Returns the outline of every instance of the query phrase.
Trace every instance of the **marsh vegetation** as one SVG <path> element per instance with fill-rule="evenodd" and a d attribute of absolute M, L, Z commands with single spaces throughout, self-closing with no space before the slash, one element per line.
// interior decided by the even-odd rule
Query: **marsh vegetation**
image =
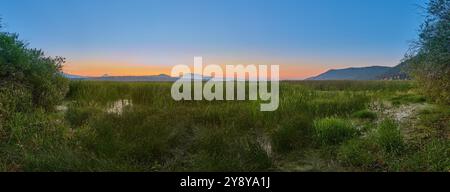
<path fill-rule="evenodd" d="M 280 84 L 280 95 L 279 108 L 272 112 L 260 112 L 260 101 L 174 101 L 171 96 L 171 83 L 157 82 L 153 83 L 70 81 L 62 76 L 63 58 L 45 56 L 43 51 L 30 48 L 16 34 L 0 31 L 0 171 L 439 171 L 450 172 L 450 111 L 449 102 L 450 24 L 449 20 L 450 0 L 429 0 L 426 19 L 413 50 L 405 59 L 404 63 L 410 66 L 414 81 L 285 81 Z"/>
<path fill-rule="evenodd" d="M 170 95 L 171 83 L 128 83 L 71 81 L 68 95 L 61 106 L 49 115 L 39 110 L 28 113 L 15 114 L 3 127 L 1 166 L 2 170 L 31 171 L 448 171 L 450 167 L 449 124 L 450 111 L 445 107 L 428 103 L 421 95 L 417 94 L 415 85 L 409 81 L 314 81 L 282 82 L 280 88 L 280 108 L 273 112 L 260 112 L 258 101 L 174 101 Z M 402 119 L 396 118 L 405 106 L 415 109 Z"/>

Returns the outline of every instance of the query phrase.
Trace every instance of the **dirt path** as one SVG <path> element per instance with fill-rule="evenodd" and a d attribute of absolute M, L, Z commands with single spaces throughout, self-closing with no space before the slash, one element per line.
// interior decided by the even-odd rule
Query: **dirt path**
<path fill-rule="evenodd" d="M 379 122 L 386 118 L 392 119 L 396 121 L 399 125 L 400 130 L 403 136 L 405 137 L 406 141 L 417 141 L 418 133 L 420 131 L 418 125 L 420 120 L 418 116 L 420 111 L 421 111 L 429 106 L 428 104 L 420 103 L 415 103 L 405 104 L 397 106 L 394 106 L 387 102 L 382 103 L 375 103 L 372 108 L 374 110 L 379 114 L 381 114 L 381 118 L 379 118 Z M 421 137 L 426 137 L 426 135 L 421 135 Z"/>

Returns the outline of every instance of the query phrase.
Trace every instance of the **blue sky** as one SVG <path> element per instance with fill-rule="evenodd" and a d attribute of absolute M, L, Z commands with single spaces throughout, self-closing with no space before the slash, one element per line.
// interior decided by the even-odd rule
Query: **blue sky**
<path fill-rule="evenodd" d="M 307 72 L 298 72 L 298 76 L 290 73 L 289 78 L 301 78 L 318 73 L 329 68 L 338 68 L 350 66 L 396 65 L 407 49 L 410 41 L 416 38 L 418 29 L 422 19 L 420 6 L 425 5 L 425 0 L 195 0 L 14 0 L 0 0 L 0 15 L 7 31 L 19 33 L 21 38 L 29 42 L 30 46 L 43 49 L 50 55 L 58 55 L 66 57 L 69 65 L 74 71 L 101 63 L 115 62 L 125 66 L 133 64 L 165 66 L 191 62 L 194 56 L 203 56 L 205 60 L 220 64 L 260 64 L 257 62 L 267 62 L 296 67 Z M 102 64 L 106 69 L 108 64 Z"/>

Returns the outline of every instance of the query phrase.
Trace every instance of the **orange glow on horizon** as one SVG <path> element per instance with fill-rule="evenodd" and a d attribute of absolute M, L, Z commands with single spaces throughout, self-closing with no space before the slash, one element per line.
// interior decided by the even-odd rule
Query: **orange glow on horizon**
<path fill-rule="evenodd" d="M 163 74 L 170 75 L 173 66 L 154 65 L 132 64 L 128 64 L 117 62 L 93 61 L 83 61 L 81 62 L 69 62 L 64 66 L 63 71 L 68 74 L 95 77 L 102 76 L 106 74 L 110 76 L 137 76 L 156 75 Z M 282 64 L 280 67 L 280 80 L 298 79 L 302 79 L 317 75 L 325 71 L 326 69 L 317 65 L 311 65 Z M 225 74 L 225 65 L 221 65 L 224 72 Z M 229 63 L 235 65 L 237 63 Z M 208 65 L 204 63 L 204 66 Z M 192 69 L 192 65 L 190 65 Z"/>
<path fill-rule="evenodd" d="M 142 76 L 149 75 L 170 74 L 171 67 L 169 66 L 144 65 L 140 64 L 128 64 L 113 62 L 77 62 L 76 65 L 73 61 L 64 66 L 63 71 L 66 73 L 74 75 L 89 76 L 95 77 L 98 76 L 102 76 L 106 74 L 110 76 Z"/>
<path fill-rule="evenodd" d="M 303 79 L 310 77 L 315 76 L 326 71 L 327 70 L 323 67 L 317 67 L 309 65 L 307 66 L 287 65 L 280 65 L 280 79 L 284 80 L 288 80 L 290 79 L 294 80 Z"/>

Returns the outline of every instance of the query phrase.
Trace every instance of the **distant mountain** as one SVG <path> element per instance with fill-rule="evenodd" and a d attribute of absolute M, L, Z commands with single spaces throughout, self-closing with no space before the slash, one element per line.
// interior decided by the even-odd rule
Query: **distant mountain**
<path fill-rule="evenodd" d="M 388 80 L 400 80 L 409 79 L 409 78 L 406 72 L 407 67 L 406 63 L 402 63 L 394 67 L 379 66 L 363 67 L 358 68 L 356 67 L 341 69 L 333 69 L 321 74 L 317 76 L 306 79 L 307 80 L 377 80 L 381 79 Z M 214 78 L 206 76 L 195 74 L 186 74 L 182 76 L 178 77 L 172 77 L 164 74 L 147 76 L 111 76 L 105 75 L 101 77 L 89 77 L 69 74 L 63 73 L 62 75 L 67 78 L 75 80 L 109 81 L 126 82 L 171 82 L 176 81 L 181 78 L 183 80 L 192 80 L 197 81 L 201 80 L 203 81 L 214 80 Z"/>
<path fill-rule="evenodd" d="M 404 62 L 400 64 L 390 69 L 390 70 L 383 74 L 379 76 L 379 79 L 392 80 L 401 80 L 410 79 L 409 75 L 407 73 L 408 67 L 407 63 Z"/>
<path fill-rule="evenodd" d="M 188 73 L 190 74 L 185 74 L 179 78 L 183 79 L 181 80 L 186 80 L 201 81 L 207 81 L 211 79 L 213 77 L 203 76 L 198 74 Z"/>
<path fill-rule="evenodd" d="M 163 74 L 159 74 L 161 75 L 143 76 L 105 76 L 107 75 L 100 77 L 90 77 L 85 80 L 100 81 L 108 81 L 127 82 L 145 82 L 149 81 L 158 82 L 170 81 L 168 82 L 175 81 L 179 78 L 177 78 L 171 77 L 167 75 Z"/>
<path fill-rule="evenodd" d="M 68 74 L 66 73 L 62 73 L 62 76 L 67 78 L 70 79 L 85 79 L 89 77 L 87 77 L 76 75 Z"/>
<path fill-rule="evenodd" d="M 156 75 L 144 76 L 110 76 L 106 74 L 100 77 L 89 77 L 67 74 L 63 73 L 62 75 L 65 77 L 69 79 L 76 80 L 80 80 L 101 81 L 105 81 L 126 82 L 171 82 L 176 81 L 181 78 L 183 80 L 190 81 L 188 80 L 201 81 L 206 81 L 211 79 L 211 77 L 204 76 L 196 74 L 186 74 L 180 77 L 172 77 L 165 74 Z"/>
<path fill-rule="evenodd" d="M 379 66 L 373 66 L 369 67 L 365 67 L 355 68 L 356 67 L 341 69 L 336 69 L 330 70 L 324 73 L 314 77 L 309 78 L 306 80 L 375 80 L 380 79 L 380 77 L 389 72 L 392 68 L 393 67 Z"/>

